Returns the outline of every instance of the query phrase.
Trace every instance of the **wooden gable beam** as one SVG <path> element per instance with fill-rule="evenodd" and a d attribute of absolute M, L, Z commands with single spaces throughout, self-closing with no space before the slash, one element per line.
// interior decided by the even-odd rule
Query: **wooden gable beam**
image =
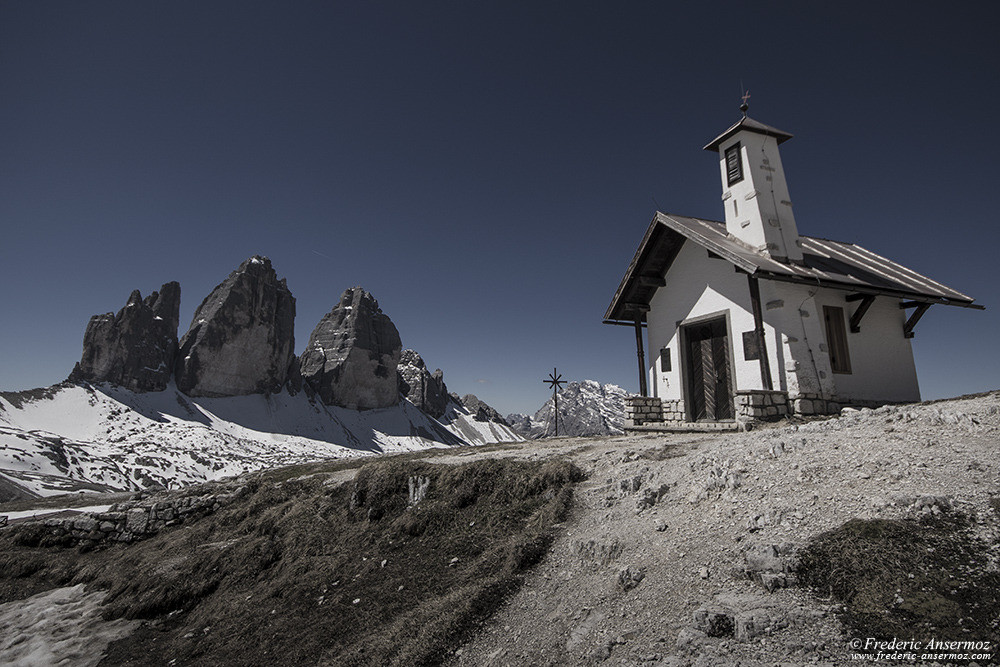
<path fill-rule="evenodd" d="M 666 283 L 664 276 L 650 275 L 640 275 L 638 278 L 638 284 L 643 287 L 664 287 Z"/>
<path fill-rule="evenodd" d="M 861 320 L 875 300 L 875 296 L 871 295 L 866 295 L 852 315 L 850 321 L 850 333 L 859 333 Z M 851 301 L 850 297 L 848 297 L 847 301 Z"/>
<path fill-rule="evenodd" d="M 646 303 L 632 302 L 625 302 L 623 305 L 624 310 L 628 311 L 632 311 L 645 313 L 650 311 L 650 305 Z"/>
<path fill-rule="evenodd" d="M 931 304 L 927 303 L 920 303 L 909 317 L 904 326 L 904 338 L 913 338 L 914 334 L 913 330 L 917 323 L 923 315 L 929 308 Z"/>

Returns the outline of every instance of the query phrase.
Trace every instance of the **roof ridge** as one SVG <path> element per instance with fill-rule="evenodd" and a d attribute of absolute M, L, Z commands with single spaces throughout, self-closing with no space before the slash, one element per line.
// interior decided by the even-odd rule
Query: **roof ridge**
<path fill-rule="evenodd" d="M 806 238 L 814 240 L 824 241 L 841 244 L 842 245 L 849 245 L 859 247 L 856 243 L 850 242 L 841 241 L 824 237 L 801 234 L 799 234 L 799 238 Z"/>

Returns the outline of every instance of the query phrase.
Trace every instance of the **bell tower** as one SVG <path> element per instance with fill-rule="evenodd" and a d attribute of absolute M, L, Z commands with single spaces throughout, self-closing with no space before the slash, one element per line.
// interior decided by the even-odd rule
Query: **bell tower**
<path fill-rule="evenodd" d="M 741 108 L 744 117 L 703 148 L 719 154 L 726 228 L 729 235 L 773 259 L 782 262 L 801 263 L 803 256 L 778 146 L 792 137 L 792 135 L 749 118 L 747 112 L 746 94 Z"/>

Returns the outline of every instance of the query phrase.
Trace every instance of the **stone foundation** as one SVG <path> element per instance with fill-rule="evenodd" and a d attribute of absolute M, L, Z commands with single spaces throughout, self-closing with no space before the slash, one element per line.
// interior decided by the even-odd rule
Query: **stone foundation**
<path fill-rule="evenodd" d="M 739 390 L 734 397 L 736 423 L 745 424 L 762 421 L 773 421 L 793 415 L 803 416 L 833 414 L 839 414 L 841 405 L 838 401 L 815 394 L 801 393 L 791 397 L 784 391 L 752 390 Z M 629 396 L 625 398 L 625 429 L 639 429 L 659 426 L 665 428 L 691 426 L 687 419 L 683 399 L 662 399 L 655 397 Z M 699 423 L 707 428 L 710 423 Z"/>
<path fill-rule="evenodd" d="M 818 394 L 800 393 L 790 399 L 793 414 L 806 416 L 811 415 L 821 415 L 836 414 L 840 412 L 841 406 L 838 401 L 827 398 L 823 398 Z"/>
<path fill-rule="evenodd" d="M 779 419 L 788 416 L 789 409 L 787 392 L 762 390 L 746 390 L 737 392 L 734 398 L 735 410 L 737 419 L 742 422 Z"/>
<path fill-rule="evenodd" d="M 663 421 L 663 408 L 661 400 L 655 397 L 627 396 L 625 400 L 625 428 L 646 425 L 652 423 L 659 423 Z"/>
<path fill-rule="evenodd" d="M 685 423 L 686 419 L 685 407 L 683 399 L 676 399 L 674 400 L 666 400 L 662 401 L 662 407 L 663 411 L 662 418 L 664 422 L 672 424 L 681 424 Z"/>

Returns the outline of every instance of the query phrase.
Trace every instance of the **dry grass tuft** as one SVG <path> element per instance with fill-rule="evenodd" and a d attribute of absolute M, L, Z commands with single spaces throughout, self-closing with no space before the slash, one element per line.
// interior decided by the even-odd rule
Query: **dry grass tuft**
<path fill-rule="evenodd" d="M 1000 572 L 987 567 L 989 546 L 973 534 L 969 520 L 959 513 L 915 520 L 853 520 L 814 539 L 801 554 L 800 579 L 820 594 L 832 596 L 844 604 L 843 620 L 857 637 L 966 641 L 992 641 L 994 646 L 1000 641 Z"/>
<path fill-rule="evenodd" d="M 363 465 L 353 483 L 325 486 L 322 475 L 298 478 L 260 476 L 245 488 L 240 499 L 211 516 L 166 531 L 144 542 L 80 555 L 71 550 L 0 544 L 7 568 L 0 575 L 0 590 L 9 600 L 40 586 L 85 582 L 107 590 L 105 616 L 148 620 L 133 636 L 112 645 L 105 664 L 220 664 L 428 665 L 438 663 L 485 621 L 520 583 L 526 570 L 543 558 L 551 543 L 551 526 L 563 519 L 582 473 L 569 462 L 552 460 L 539 464 L 508 460 L 481 460 L 454 467 L 404 459 L 384 459 Z M 428 479 L 427 494 L 415 507 L 410 505 L 410 479 Z"/>

